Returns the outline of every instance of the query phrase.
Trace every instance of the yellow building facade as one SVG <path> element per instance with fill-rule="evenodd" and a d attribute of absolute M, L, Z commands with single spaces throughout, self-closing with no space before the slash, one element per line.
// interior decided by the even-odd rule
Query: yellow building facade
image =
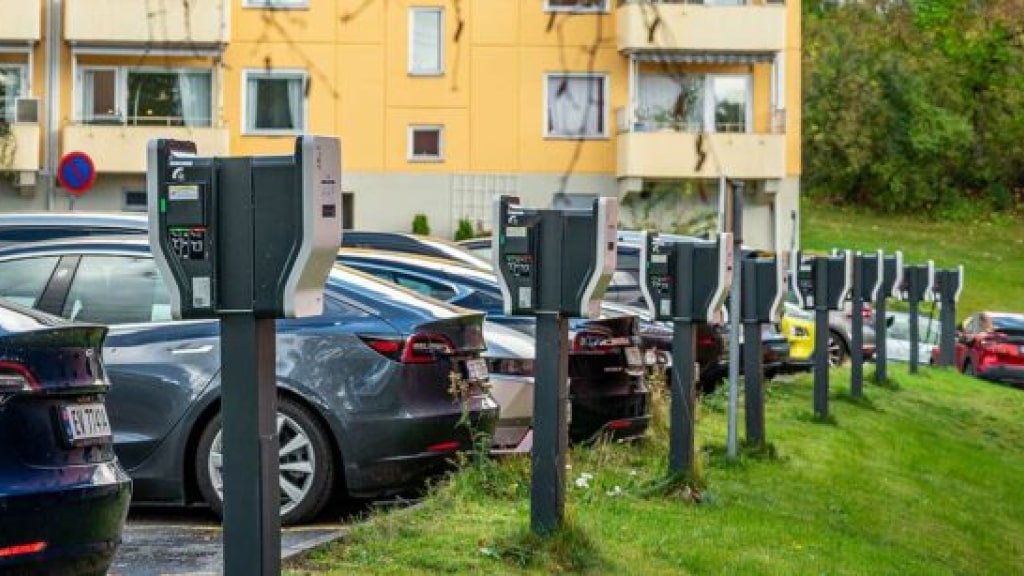
<path fill-rule="evenodd" d="M 6 125 L 0 144 L 0 210 L 65 210 L 70 206 L 67 193 L 49 182 L 59 156 L 76 149 L 92 155 L 99 174 L 94 189 L 74 201 L 75 210 L 144 210 L 145 142 L 158 136 L 194 140 L 202 154 L 289 154 L 300 132 L 341 136 L 348 225 L 364 229 L 408 231 L 414 214 L 425 213 L 435 234 L 449 236 L 461 219 L 488 230 L 491 200 L 496 194 L 517 194 L 532 204 L 547 204 L 557 197 L 618 196 L 623 202 L 624 226 L 682 227 L 695 211 L 714 209 L 723 178 L 746 183 L 748 243 L 770 247 L 791 241 L 792 216 L 798 208 L 800 164 L 800 3 L 577 0 L 0 0 L 0 111 Z"/>

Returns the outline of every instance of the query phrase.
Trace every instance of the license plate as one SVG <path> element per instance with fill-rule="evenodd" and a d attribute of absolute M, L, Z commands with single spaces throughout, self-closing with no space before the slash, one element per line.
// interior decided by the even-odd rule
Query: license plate
<path fill-rule="evenodd" d="M 107 413 L 102 403 L 63 406 L 60 411 L 61 419 L 66 439 L 73 444 L 78 444 L 92 440 L 109 438 L 112 434 Z"/>
<path fill-rule="evenodd" d="M 482 358 L 477 358 L 466 361 L 466 371 L 467 379 L 474 381 L 484 381 L 488 379 L 488 372 L 486 360 Z"/>
<path fill-rule="evenodd" d="M 627 361 L 628 366 L 643 366 L 643 357 L 640 351 L 637 347 L 626 347 L 625 350 Z"/>

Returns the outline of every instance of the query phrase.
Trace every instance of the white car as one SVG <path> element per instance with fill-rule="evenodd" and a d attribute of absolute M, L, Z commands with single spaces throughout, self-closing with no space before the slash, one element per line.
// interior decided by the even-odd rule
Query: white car
<path fill-rule="evenodd" d="M 888 315 L 892 320 L 888 329 L 886 341 L 887 358 L 892 361 L 909 362 L 910 358 L 910 349 L 909 314 L 894 311 Z M 921 365 L 930 363 L 932 350 L 938 346 L 940 324 L 937 317 L 921 315 L 918 319 L 919 339 L 918 361 Z"/>

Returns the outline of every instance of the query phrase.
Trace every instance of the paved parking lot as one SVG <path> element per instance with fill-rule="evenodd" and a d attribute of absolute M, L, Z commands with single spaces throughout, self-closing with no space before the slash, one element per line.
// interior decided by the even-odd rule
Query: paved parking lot
<path fill-rule="evenodd" d="M 125 528 L 122 545 L 109 573 L 116 576 L 135 576 L 220 574 L 222 570 L 222 530 L 218 520 L 206 509 L 140 508 L 132 510 Z M 342 537 L 346 530 L 345 525 L 350 519 L 336 515 L 314 524 L 284 529 L 282 536 L 282 557 L 288 557 L 320 544 Z"/>

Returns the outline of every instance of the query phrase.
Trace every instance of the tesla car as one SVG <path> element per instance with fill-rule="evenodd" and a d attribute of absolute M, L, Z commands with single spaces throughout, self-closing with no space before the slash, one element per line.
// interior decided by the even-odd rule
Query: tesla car
<path fill-rule="evenodd" d="M 967 375 L 977 376 L 984 379 L 1011 383 L 1024 387 L 1024 314 L 1002 312 L 986 311 L 973 314 L 964 321 L 959 331 L 955 348 L 955 358 L 958 369 Z M 937 347 L 932 354 L 938 352 Z"/>
<path fill-rule="evenodd" d="M 647 387 L 644 378 L 645 369 L 636 316 L 617 316 L 596 320 L 570 320 L 571 349 L 569 356 L 570 398 L 571 402 L 570 439 L 579 442 L 610 435 L 615 439 L 625 439 L 643 435 L 650 419 Z M 507 326 L 534 337 L 536 321 L 532 316 L 505 316 L 499 288 L 493 273 L 463 266 L 449 260 L 403 254 L 342 248 L 338 260 L 346 265 L 428 296 L 466 308 L 485 312 L 489 321 Z"/>
<path fill-rule="evenodd" d="M 886 342 L 887 357 L 888 361 L 909 362 L 911 357 L 909 314 L 900 312 L 887 313 L 889 320 Z M 918 362 L 923 365 L 931 362 L 933 355 L 933 350 L 937 350 L 939 343 L 939 320 L 930 316 L 918 317 L 918 335 L 919 339 L 918 352 Z"/>
<path fill-rule="evenodd" d="M 482 314 L 428 300 L 339 265 L 330 273 L 325 292 L 324 315 L 277 322 L 278 423 L 282 522 L 295 523 L 313 518 L 338 489 L 359 497 L 386 495 L 420 485 L 423 478 L 444 468 L 455 451 L 472 449 L 472 431 L 462 426 L 462 410 L 448 391 L 452 375 L 472 380 L 468 409 L 477 429 L 492 435 L 498 406 L 481 388 Z M 137 501 L 174 503 L 205 502 L 219 512 L 222 445 L 219 412 L 220 323 L 213 321 L 172 321 L 166 288 L 154 265 L 146 236 L 100 237 L 39 242 L 0 248 L 0 296 L 73 320 L 93 322 L 109 326 L 104 355 L 112 387 L 107 399 L 117 455 L 135 482 Z"/>
<path fill-rule="evenodd" d="M 491 269 L 491 262 L 463 248 L 457 244 L 433 237 L 391 232 L 376 232 L 356 230 L 349 230 L 342 234 L 342 247 L 373 249 L 434 257 L 457 261 L 465 266 L 487 270 Z"/>
<path fill-rule="evenodd" d="M 0 492 L 0 574 L 105 574 L 119 545 L 131 495 L 131 481 L 115 457 L 105 399 L 110 389 L 101 359 L 101 348 L 106 330 L 100 326 L 68 323 L 61 319 L 5 302 L 0 304 Z"/>

